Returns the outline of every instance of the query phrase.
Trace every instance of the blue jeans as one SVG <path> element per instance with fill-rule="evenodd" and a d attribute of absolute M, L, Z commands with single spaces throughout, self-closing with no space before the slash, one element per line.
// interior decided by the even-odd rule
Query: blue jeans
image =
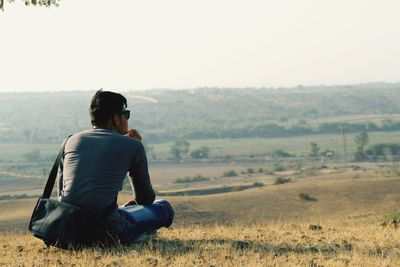
<path fill-rule="evenodd" d="M 162 227 L 169 227 L 172 223 L 174 215 L 174 212 L 169 202 L 165 200 L 156 200 L 150 205 L 134 205 L 121 208 L 118 210 L 121 216 L 125 218 L 127 222 L 122 232 L 117 235 L 121 243 L 130 243 L 137 237 L 145 231 L 158 229 Z"/>

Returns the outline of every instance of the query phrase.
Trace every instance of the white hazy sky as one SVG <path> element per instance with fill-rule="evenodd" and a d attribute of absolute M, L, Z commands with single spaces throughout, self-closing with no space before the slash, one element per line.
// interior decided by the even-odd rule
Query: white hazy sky
<path fill-rule="evenodd" d="M 269 87 L 326 84 L 343 84 L 376 81 L 400 82 L 400 0 L 278 0 L 242 0 L 167 0 L 161 1 L 111 0 L 64 0 L 58 8 L 42 8 L 26 7 L 18 0 L 13 4 L 5 3 L 5 10 L 0 16 L 0 91 L 87 90 L 95 90 L 101 87 L 112 90 L 128 90 L 162 88 L 193 88 L 203 86 L 233 87 L 264 86 Z"/>

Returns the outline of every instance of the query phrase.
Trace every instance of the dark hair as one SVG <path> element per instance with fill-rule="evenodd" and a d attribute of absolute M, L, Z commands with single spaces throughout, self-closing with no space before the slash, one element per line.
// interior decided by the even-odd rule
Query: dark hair
<path fill-rule="evenodd" d="M 89 110 L 92 125 L 103 125 L 107 124 L 110 119 L 116 114 L 120 115 L 127 106 L 127 101 L 125 97 L 118 93 L 108 91 L 104 91 L 100 88 L 95 94 L 92 99 Z"/>

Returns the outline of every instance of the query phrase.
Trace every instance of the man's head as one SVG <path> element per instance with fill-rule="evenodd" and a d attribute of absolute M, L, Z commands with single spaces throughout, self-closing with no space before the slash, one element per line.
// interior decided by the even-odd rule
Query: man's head
<path fill-rule="evenodd" d="M 112 92 L 100 90 L 95 93 L 92 99 L 89 111 L 91 118 L 91 122 L 93 126 L 101 127 L 110 128 L 124 135 L 128 130 L 128 121 L 130 113 L 126 109 L 127 105 L 127 101 L 125 97 L 120 94 Z"/>

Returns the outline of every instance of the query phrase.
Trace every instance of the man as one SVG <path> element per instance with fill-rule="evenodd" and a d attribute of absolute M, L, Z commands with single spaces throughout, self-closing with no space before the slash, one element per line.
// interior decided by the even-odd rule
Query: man
<path fill-rule="evenodd" d="M 152 231 L 162 226 L 168 227 L 172 222 L 174 214 L 170 205 L 166 200 L 154 202 L 155 196 L 148 172 L 147 159 L 140 135 L 135 129 L 128 129 L 128 120 L 131 112 L 127 108 L 126 98 L 117 93 L 99 90 L 95 94 L 92 99 L 89 111 L 93 128 L 73 135 L 66 142 L 63 159 L 58 172 L 58 188 L 60 201 L 66 202 L 93 212 L 97 215 L 94 220 L 90 221 L 79 236 L 86 241 L 96 241 L 103 240 L 106 236 L 115 241 L 126 243 L 135 241 L 139 236 L 147 231 Z M 116 203 L 118 193 L 122 188 L 124 178 L 128 172 L 130 182 L 135 193 L 135 199 L 128 202 L 123 206 L 138 205 L 146 205 L 118 209 Z"/>

